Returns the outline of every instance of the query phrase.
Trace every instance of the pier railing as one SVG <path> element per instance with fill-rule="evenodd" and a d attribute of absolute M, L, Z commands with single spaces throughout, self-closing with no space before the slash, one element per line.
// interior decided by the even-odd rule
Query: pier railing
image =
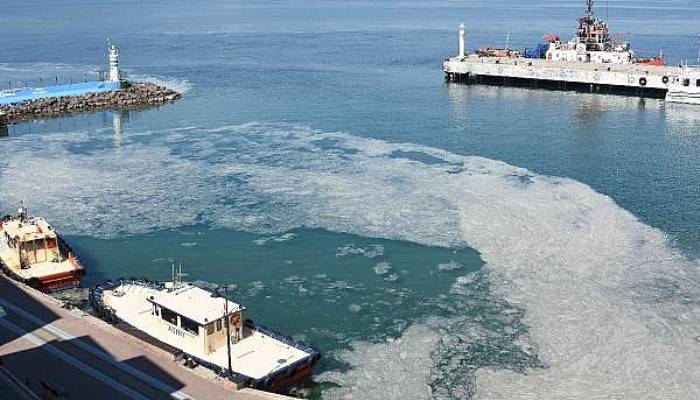
<path fill-rule="evenodd" d="M 58 75 L 48 75 L 30 79 L 19 79 L 13 80 L 11 79 L 0 81 L 0 89 L 10 89 L 8 90 L 30 87 L 40 87 L 78 83 L 85 82 L 100 82 L 108 80 L 108 73 L 101 71 L 94 72 L 86 72 L 82 74 L 77 73 L 73 74 L 73 73 Z M 125 78 L 125 74 L 122 71 L 122 78 Z"/>

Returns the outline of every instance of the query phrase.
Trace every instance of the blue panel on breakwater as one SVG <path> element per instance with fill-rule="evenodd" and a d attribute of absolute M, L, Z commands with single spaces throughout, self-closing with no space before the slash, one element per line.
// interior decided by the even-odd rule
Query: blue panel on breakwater
<path fill-rule="evenodd" d="M 79 96 L 91 93 L 119 90 L 122 87 L 120 82 L 103 81 L 105 82 L 90 82 L 50 86 L 34 88 L 23 88 L 0 91 L 0 106 L 8 105 L 22 102 L 30 100 L 35 100 L 45 98 L 69 96 Z"/>

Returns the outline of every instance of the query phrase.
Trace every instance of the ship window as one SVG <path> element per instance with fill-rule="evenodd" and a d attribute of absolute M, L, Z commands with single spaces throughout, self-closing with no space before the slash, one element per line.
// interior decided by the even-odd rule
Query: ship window
<path fill-rule="evenodd" d="M 193 335 L 198 335 L 199 331 L 199 324 L 194 321 L 182 316 L 180 317 L 181 323 L 181 328 L 190 333 L 195 334 Z"/>
<path fill-rule="evenodd" d="M 212 321 L 212 323 L 206 325 L 207 335 L 212 335 L 215 331 L 215 325 Z"/>
<path fill-rule="evenodd" d="M 219 318 L 216 322 L 216 329 L 217 331 L 221 331 L 222 329 L 222 320 L 220 319 Z"/>
<path fill-rule="evenodd" d="M 690 79 L 687 79 L 687 78 L 683 80 L 683 86 L 690 86 Z"/>
<path fill-rule="evenodd" d="M 161 307 L 161 313 L 162 319 L 174 325 L 177 325 L 177 314 L 170 310 L 166 308 Z"/>
<path fill-rule="evenodd" d="M 697 79 L 696 82 L 696 86 L 700 87 L 700 79 Z"/>

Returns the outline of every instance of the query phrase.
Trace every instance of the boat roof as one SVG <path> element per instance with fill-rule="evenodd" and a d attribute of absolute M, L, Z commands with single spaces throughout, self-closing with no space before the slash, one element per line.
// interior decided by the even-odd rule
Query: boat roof
<path fill-rule="evenodd" d="M 11 238 L 18 237 L 22 241 L 28 241 L 46 238 L 56 238 L 57 234 L 49 224 L 42 217 L 31 217 L 26 222 L 22 222 L 19 218 L 13 218 L 1 223 L 2 228 L 1 230 L 6 232 Z"/>
<path fill-rule="evenodd" d="M 148 297 L 149 301 L 194 321 L 201 325 L 205 325 L 223 317 L 224 315 L 224 303 L 223 298 L 189 283 L 183 283 L 178 287 L 173 287 L 172 284 Z M 229 300 L 225 300 L 228 304 L 228 315 L 246 309 L 240 305 Z"/>

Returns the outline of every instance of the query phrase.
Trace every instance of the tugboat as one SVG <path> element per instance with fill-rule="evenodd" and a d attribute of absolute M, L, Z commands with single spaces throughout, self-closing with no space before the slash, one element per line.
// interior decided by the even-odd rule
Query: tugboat
<path fill-rule="evenodd" d="M 173 280 L 169 282 L 152 282 L 144 280 L 128 280 L 108 281 L 92 288 L 89 295 L 90 305 L 100 317 L 111 323 L 124 323 L 145 334 L 164 347 L 174 349 L 173 353 L 179 353 L 189 366 L 202 365 L 230 379 L 240 387 L 250 387 L 275 392 L 281 392 L 309 378 L 321 356 L 318 350 L 243 318 L 246 308 L 223 297 L 181 280 L 181 269 L 173 267 Z"/>
<path fill-rule="evenodd" d="M 26 208 L 22 202 L 17 216 L 6 216 L 0 220 L 0 268 L 7 276 L 44 292 L 51 292 L 80 286 L 80 279 L 84 274 L 84 269 L 72 250 L 47 222 L 42 217 L 29 217 Z"/>

